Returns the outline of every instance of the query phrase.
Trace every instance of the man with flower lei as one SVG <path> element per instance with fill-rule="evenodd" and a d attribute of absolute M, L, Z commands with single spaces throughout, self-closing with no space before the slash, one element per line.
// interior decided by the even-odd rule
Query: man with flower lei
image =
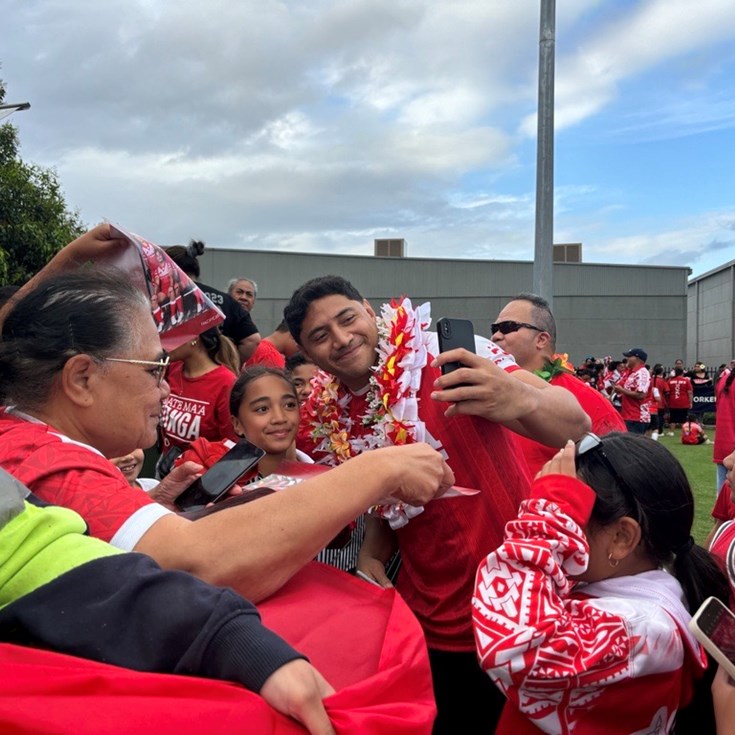
<path fill-rule="evenodd" d="M 564 388 L 572 393 L 591 420 L 592 432 L 599 436 L 615 431 L 626 431 L 625 423 L 610 401 L 598 391 L 577 377 L 566 353 L 556 353 L 556 323 L 548 302 L 540 296 L 530 293 L 521 293 L 514 297 L 501 311 L 492 327 L 493 331 L 492 338 L 497 344 L 514 357 L 519 366 L 534 373 L 552 385 Z M 517 440 L 522 450 L 532 477 L 558 452 L 557 448 L 519 435 Z"/>
<path fill-rule="evenodd" d="M 398 546 L 403 562 L 397 587 L 425 630 L 438 709 L 434 733 L 492 732 L 504 700 L 477 665 L 470 607 L 475 571 L 486 553 L 501 544 L 505 522 L 515 517 L 520 501 L 527 495 L 531 481 L 511 432 L 517 431 L 557 446 L 588 431 L 589 421 L 571 395 L 518 368 L 513 358 L 491 342 L 477 337 L 477 355 L 458 349 L 439 356 L 435 334 L 427 331 L 430 321 L 428 304 L 415 309 L 407 298 L 383 308 L 380 319 L 350 282 L 335 275 L 312 279 L 295 291 L 284 312 L 287 325 L 303 351 L 323 370 L 305 407 L 298 445 L 319 461 L 337 464 L 354 455 L 383 445 L 425 441 L 445 454 L 459 485 L 480 491 L 474 496 L 444 498 L 419 510 L 389 504 L 368 519 L 366 536 L 358 561 L 359 572 L 388 587 L 384 565 Z M 465 366 L 443 377 L 439 366 L 448 361 L 459 361 Z"/>

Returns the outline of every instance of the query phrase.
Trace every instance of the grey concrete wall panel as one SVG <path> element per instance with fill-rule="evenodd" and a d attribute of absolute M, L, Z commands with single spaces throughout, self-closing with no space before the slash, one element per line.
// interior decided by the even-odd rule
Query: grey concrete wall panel
<path fill-rule="evenodd" d="M 735 261 L 730 261 L 722 266 L 689 281 L 687 319 L 688 335 L 687 348 L 690 362 L 699 360 L 712 367 L 728 362 L 735 357 Z"/>
<path fill-rule="evenodd" d="M 240 276 L 255 278 L 260 292 L 252 315 L 262 334 L 269 334 L 281 318 L 283 309 L 294 289 L 310 278 L 326 274 L 342 275 L 350 280 L 375 307 L 395 296 L 409 295 L 415 303 L 432 301 L 432 317 L 451 316 L 471 319 L 478 333 L 488 335 L 490 325 L 504 305 L 514 294 L 532 289 L 533 269 L 531 262 L 372 257 L 257 251 L 209 250 L 200 259 L 203 281 L 224 290 L 231 277 Z M 688 268 L 583 264 L 555 264 L 554 269 L 554 308 L 559 330 L 558 347 L 576 363 L 589 354 L 599 357 L 606 355 L 620 356 L 622 351 L 639 345 L 649 352 L 649 361 L 670 364 L 686 352 Z"/>

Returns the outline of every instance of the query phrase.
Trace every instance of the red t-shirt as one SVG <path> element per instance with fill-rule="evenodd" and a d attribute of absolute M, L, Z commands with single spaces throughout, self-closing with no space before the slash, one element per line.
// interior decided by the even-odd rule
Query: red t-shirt
<path fill-rule="evenodd" d="M 622 406 L 621 415 L 623 420 L 644 423 L 650 423 L 650 414 L 648 406 L 649 400 L 649 392 L 651 381 L 651 375 L 643 364 L 636 369 L 625 374 L 621 380 L 620 384 L 626 389 L 631 391 L 643 393 L 644 397 L 640 399 L 622 394 Z"/>
<path fill-rule="evenodd" d="M 262 338 L 253 354 L 246 362 L 245 365 L 250 366 L 262 364 L 280 368 L 285 368 L 285 358 L 283 354 L 277 350 L 274 344 L 268 338 Z"/>
<path fill-rule="evenodd" d="M 215 441 L 226 438 L 237 442 L 238 438 L 233 429 L 229 405 L 230 393 L 236 378 L 233 372 L 224 366 L 219 366 L 202 376 L 195 378 L 187 378 L 183 372 L 183 362 L 176 362 L 171 365 L 167 378 L 171 392 L 164 405 L 162 424 L 164 439 L 164 448 L 175 445 L 185 449 L 193 440 L 202 437 Z"/>
<path fill-rule="evenodd" d="M 695 422 L 686 422 L 682 424 L 681 431 L 681 443 L 687 445 L 697 445 L 699 442 L 699 436 L 704 433 L 702 427 Z"/>
<path fill-rule="evenodd" d="M 652 380 L 652 396 L 654 400 L 659 408 L 665 408 L 667 404 L 667 397 L 669 392 L 669 388 L 667 380 L 661 376 L 655 376 Z M 658 392 L 658 397 L 655 395 L 656 389 Z"/>
<path fill-rule="evenodd" d="M 715 386 L 716 404 L 716 428 L 714 444 L 713 462 L 722 463 L 725 458 L 735 450 L 735 380 L 730 386 L 728 394 L 723 391 L 729 371 L 725 371 Z"/>
<path fill-rule="evenodd" d="M 723 561 L 730 584 L 731 591 L 735 596 L 735 520 L 730 520 L 725 522 L 717 531 L 710 545 L 710 553 Z"/>
<path fill-rule="evenodd" d="M 530 482 L 525 463 L 511 432 L 499 424 L 475 417 L 459 416 L 448 419 L 443 416 L 447 406 L 431 399 L 430 395 L 440 372 L 427 365 L 423 370 L 418 399 L 419 413 L 429 433 L 440 442 L 459 485 L 479 489 L 480 493 L 474 496 L 439 499 L 426 504 L 424 511 L 396 532 L 402 557 L 402 565 L 396 586 L 423 627 L 429 648 L 458 651 L 474 651 L 470 602 L 477 566 L 487 553 L 501 542 L 505 523 L 516 515 L 520 502 L 528 493 Z M 358 436 L 367 432 L 360 419 L 367 411 L 365 393 L 352 396 L 348 408 L 354 434 Z M 518 368 L 509 355 L 493 345 L 486 355 L 510 372 Z M 302 427 L 300 446 L 316 460 L 321 456 L 309 442 Z"/>
<path fill-rule="evenodd" d="M 732 491 L 728 483 L 724 482 L 718 493 L 716 501 L 711 514 L 713 518 L 717 520 L 726 521 L 735 519 L 735 505 L 732 501 Z"/>
<path fill-rule="evenodd" d="M 692 384 L 689 378 L 683 375 L 669 378 L 668 382 L 669 390 L 669 407 L 675 409 L 691 408 L 692 404 L 689 395 L 693 390 Z"/>
<path fill-rule="evenodd" d="M 590 430 L 600 437 L 613 431 L 627 431 L 626 425 L 618 412 L 613 406 L 611 402 L 595 389 L 590 387 L 574 375 L 569 373 L 561 373 L 554 376 L 550 381 L 552 385 L 562 387 L 569 391 L 576 397 L 582 408 L 590 418 L 592 426 Z M 514 433 L 514 438 L 519 445 L 528 465 L 530 474 L 533 478 L 542 466 L 559 451 L 559 447 L 551 447 Z"/>
<path fill-rule="evenodd" d="M 3 408 L 0 412 L 0 465 L 24 484 L 36 495 L 46 502 L 74 510 L 86 521 L 91 535 L 127 551 L 131 550 L 146 531 L 161 517 L 170 512 L 150 498 L 145 491 L 130 486 L 116 466 L 90 446 L 69 439 L 45 424 L 13 415 Z"/>

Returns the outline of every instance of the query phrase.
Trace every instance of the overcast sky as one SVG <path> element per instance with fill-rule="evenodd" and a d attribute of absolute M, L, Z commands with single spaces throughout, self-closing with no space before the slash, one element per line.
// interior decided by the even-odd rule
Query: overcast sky
<path fill-rule="evenodd" d="M 2 0 L 0 31 L 0 77 L 7 83 L 6 102 L 30 101 L 33 107 L 10 118 L 19 130 L 24 160 L 56 168 L 68 203 L 90 225 L 106 217 L 164 246 L 202 238 L 211 247 L 370 254 L 375 237 L 405 237 L 410 256 L 529 260 L 533 258 L 539 6 L 538 0 L 353 0 L 164 2 L 160 0 Z M 582 242 L 585 262 L 689 265 L 697 275 L 735 257 L 735 1 L 724 0 L 558 0 L 556 24 L 555 242 Z"/>

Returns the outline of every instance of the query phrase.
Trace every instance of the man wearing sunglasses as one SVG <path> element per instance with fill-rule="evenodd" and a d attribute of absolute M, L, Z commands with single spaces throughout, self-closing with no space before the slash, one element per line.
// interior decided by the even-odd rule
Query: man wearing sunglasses
<path fill-rule="evenodd" d="M 575 396 L 592 423 L 592 431 L 599 436 L 614 431 L 625 431 L 627 427 L 609 400 L 568 371 L 551 369 L 547 367 L 553 364 L 556 351 L 556 326 L 554 317 L 547 301 L 538 295 L 530 293 L 521 293 L 514 297 L 501 311 L 495 323 L 491 325 L 491 337 L 493 341 L 514 357 L 519 366 L 530 372 L 541 373 L 552 385 L 564 388 Z M 532 476 L 558 452 L 556 448 L 517 434 L 516 441 L 520 444 Z"/>

